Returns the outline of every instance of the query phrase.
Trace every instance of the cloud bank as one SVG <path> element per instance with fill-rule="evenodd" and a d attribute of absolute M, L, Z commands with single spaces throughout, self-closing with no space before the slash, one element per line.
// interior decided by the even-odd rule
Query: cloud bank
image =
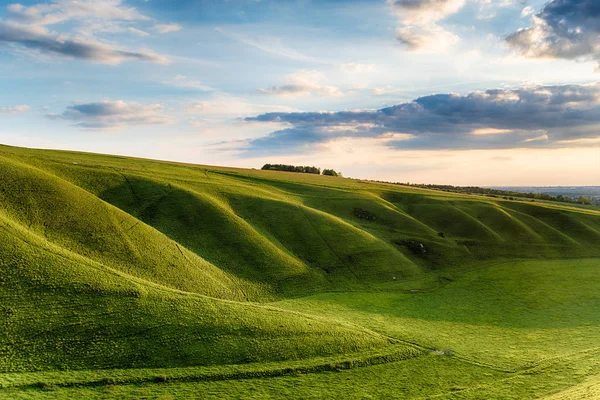
<path fill-rule="evenodd" d="M 387 146 L 398 149 L 478 149 L 551 148 L 571 146 L 578 142 L 600 137 L 600 83 L 589 85 L 539 86 L 514 89 L 496 89 L 470 93 L 465 95 L 451 94 L 439 94 L 417 98 L 413 101 L 378 110 L 329 112 L 268 113 L 245 119 L 246 121 L 285 124 L 286 128 L 274 132 L 267 136 L 250 141 L 246 150 L 249 154 L 274 152 L 289 153 L 307 151 L 313 146 L 341 138 L 370 138 L 384 141 Z"/>

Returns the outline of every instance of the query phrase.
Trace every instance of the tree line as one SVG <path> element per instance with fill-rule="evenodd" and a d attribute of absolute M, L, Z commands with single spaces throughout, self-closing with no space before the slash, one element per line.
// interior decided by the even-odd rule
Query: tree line
<path fill-rule="evenodd" d="M 321 175 L 321 168 L 313 166 L 298 166 L 282 164 L 266 164 L 260 169 L 265 170 L 269 170 L 280 171 L 293 172 L 315 174 Z M 336 171 L 332 169 L 324 169 L 322 172 L 323 175 L 336 176 L 342 176 L 341 172 Z"/>
<path fill-rule="evenodd" d="M 492 197 L 500 197 L 505 199 L 512 200 L 515 198 L 526 198 L 534 200 L 542 200 L 569 203 L 575 203 L 591 205 L 592 203 L 592 199 L 583 196 L 579 196 L 578 198 L 560 195 L 554 196 L 545 193 L 521 192 L 512 191 L 471 186 L 462 187 L 449 185 L 423 184 L 397 183 L 399 184 L 437 190 L 459 193 L 470 194 L 477 194 Z"/>

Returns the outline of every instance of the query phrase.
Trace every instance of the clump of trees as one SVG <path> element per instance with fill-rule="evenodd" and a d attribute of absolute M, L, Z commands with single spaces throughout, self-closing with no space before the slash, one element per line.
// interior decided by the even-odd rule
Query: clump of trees
<path fill-rule="evenodd" d="M 283 171 L 290 172 L 306 173 L 315 174 L 321 174 L 321 168 L 316 167 L 312 166 L 298 166 L 282 164 L 266 164 L 260 169 L 265 170 Z M 322 173 L 325 175 L 340 177 L 343 176 L 341 172 L 330 169 L 324 169 Z"/>
<path fill-rule="evenodd" d="M 334 170 L 332 169 L 324 169 L 323 171 L 323 175 L 333 176 L 338 177 L 338 176 L 342 176 L 342 173 Z"/>
<path fill-rule="evenodd" d="M 591 205 L 592 203 L 592 202 L 589 198 L 582 196 L 580 196 L 576 201 L 577 203 L 582 204 Z"/>
<path fill-rule="evenodd" d="M 296 172 L 303 173 L 320 174 L 322 169 L 312 166 L 298 166 L 282 164 L 265 164 L 262 168 L 262 170 L 272 170 L 279 171 Z"/>

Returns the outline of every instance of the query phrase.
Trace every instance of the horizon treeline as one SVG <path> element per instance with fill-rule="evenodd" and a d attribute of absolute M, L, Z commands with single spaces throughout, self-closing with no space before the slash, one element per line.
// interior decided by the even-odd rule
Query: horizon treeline
<path fill-rule="evenodd" d="M 313 166 L 298 166 L 283 164 L 266 164 L 260 169 L 265 170 L 269 170 L 280 171 L 293 172 L 315 174 L 321 175 L 321 168 Z M 322 171 L 323 175 L 336 176 L 342 176 L 341 172 L 338 172 L 332 169 L 325 169 Z"/>
<path fill-rule="evenodd" d="M 427 184 L 395 183 L 404 185 L 417 187 L 421 188 L 468 194 L 477 194 L 492 197 L 500 197 L 511 200 L 515 197 L 522 198 L 527 198 L 533 200 L 542 200 L 569 203 L 575 203 L 587 205 L 592 205 L 594 202 L 590 198 L 583 196 L 574 197 L 562 195 L 555 196 L 544 193 L 522 192 L 479 187 L 475 186 L 457 186 L 449 185 Z"/>

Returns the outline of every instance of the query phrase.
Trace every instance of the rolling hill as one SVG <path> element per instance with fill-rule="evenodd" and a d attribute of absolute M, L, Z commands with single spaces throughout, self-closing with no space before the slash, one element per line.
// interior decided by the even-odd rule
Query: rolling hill
<path fill-rule="evenodd" d="M 464 195 L 336 177 L 194 165 L 104 155 L 0 146 L 0 345 L 0 397 L 138 396 L 168 390 L 186 391 L 198 386 L 235 397 L 250 393 L 251 378 L 265 383 L 257 397 L 271 396 L 292 380 L 308 387 L 339 385 L 339 392 L 319 392 L 341 397 L 346 389 L 340 381 L 346 374 L 381 396 L 413 398 L 434 395 L 446 398 L 519 398 L 545 395 L 566 398 L 589 387 L 596 391 L 599 366 L 593 361 L 600 346 L 600 273 L 600 211 L 553 204 Z M 381 392 L 381 378 L 366 377 L 367 372 L 408 377 L 412 368 L 441 379 L 419 378 L 399 392 Z M 500 391 L 507 380 L 520 387 L 519 397 Z M 289 393 L 305 399 L 318 392 Z M 160 386 L 154 380 L 173 382 Z"/>

